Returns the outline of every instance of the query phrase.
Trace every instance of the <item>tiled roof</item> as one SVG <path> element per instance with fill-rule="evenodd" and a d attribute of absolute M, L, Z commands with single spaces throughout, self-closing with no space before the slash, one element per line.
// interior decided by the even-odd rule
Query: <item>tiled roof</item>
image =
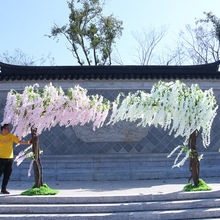
<path fill-rule="evenodd" d="M 150 79 L 154 80 L 177 79 L 220 79 L 220 73 L 218 70 L 220 61 L 216 61 L 218 62 L 208 64 L 200 65 L 169 66 L 155 65 L 142 66 L 138 65 L 112 66 L 22 66 L 5 64 L 0 62 L 0 81 L 7 80 L 5 81 L 12 80 L 62 80 L 84 80 L 97 79 L 101 80 L 138 79 Z"/>

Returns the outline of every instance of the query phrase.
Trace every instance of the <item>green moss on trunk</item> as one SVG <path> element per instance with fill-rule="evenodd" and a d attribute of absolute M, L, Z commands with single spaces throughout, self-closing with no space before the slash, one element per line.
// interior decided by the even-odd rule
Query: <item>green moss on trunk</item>
<path fill-rule="evenodd" d="M 51 189 L 46 185 L 48 184 L 44 184 L 42 187 L 38 188 L 35 187 L 35 183 L 33 187 L 32 188 L 32 189 L 26 191 L 21 193 L 21 195 L 26 195 L 30 196 L 39 195 L 55 195 L 59 193 L 59 192 L 60 191 Z"/>
<path fill-rule="evenodd" d="M 184 188 L 184 191 L 205 191 L 212 190 L 212 188 L 207 185 L 202 179 L 199 179 L 199 184 L 196 186 L 191 183 L 187 184 Z"/>

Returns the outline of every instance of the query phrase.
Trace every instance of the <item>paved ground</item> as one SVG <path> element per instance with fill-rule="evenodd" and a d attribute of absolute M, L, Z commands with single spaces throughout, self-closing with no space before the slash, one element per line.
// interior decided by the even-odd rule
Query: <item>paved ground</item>
<path fill-rule="evenodd" d="M 183 191 L 183 187 L 188 183 L 188 179 L 168 179 L 164 180 L 142 180 L 120 181 L 68 181 L 44 182 L 52 189 L 60 190 L 56 196 L 64 196 L 85 197 L 92 196 L 90 197 L 105 196 L 114 196 L 137 195 L 146 195 L 165 194 L 170 193 L 181 192 L 188 193 Z M 7 189 L 11 194 L 9 195 L 20 195 L 21 192 L 31 189 L 33 182 L 10 181 Z M 218 178 L 209 178 L 203 179 L 209 186 L 213 188 L 213 191 L 220 191 L 220 177 Z M 1 193 L 0 196 L 4 196 Z"/>

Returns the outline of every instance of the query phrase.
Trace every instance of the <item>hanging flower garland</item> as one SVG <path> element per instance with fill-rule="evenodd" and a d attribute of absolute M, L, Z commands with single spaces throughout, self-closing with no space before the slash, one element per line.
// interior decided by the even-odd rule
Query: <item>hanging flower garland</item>
<path fill-rule="evenodd" d="M 20 138 L 26 136 L 31 132 L 31 128 L 37 128 L 37 134 L 40 135 L 43 130 L 50 129 L 58 124 L 61 126 L 73 126 L 78 124 L 83 125 L 92 121 L 94 129 L 102 126 L 107 117 L 110 106 L 110 102 L 103 99 L 103 97 L 99 95 L 91 96 L 87 95 L 87 90 L 78 86 L 69 89 L 66 95 L 60 86 L 60 88 L 55 88 L 51 83 L 45 87 L 41 93 L 38 89 L 39 85 L 29 86 L 25 88 L 22 94 L 12 90 L 8 93 L 6 105 L 4 112 L 4 116 L 2 124 L 9 123 L 13 124 L 13 133 Z"/>
<path fill-rule="evenodd" d="M 125 97 L 121 98 L 121 94 L 118 96 L 113 104 L 113 112 L 109 123 L 113 124 L 121 120 L 124 120 L 132 122 L 139 121 L 138 125 L 144 127 L 154 125 L 155 127 L 160 126 L 165 130 L 170 130 L 169 135 L 173 132 L 175 137 L 179 136 L 186 137 L 183 145 L 187 145 L 189 137 L 194 131 L 202 129 L 202 136 L 203 144 L 205 148 L 210 144 L 210 135 L 212 123 L 217 113 L 217 109 L 218 107 L 212 89 L 202 91 L 197 84 L 193 84 L 190 88 L 179 81 L 166 83 L 164 81 L 154 85 L 150 93 L 146 93 L 145 91 L 138 91 L 134 94 L 130 93 Z M 183 165 L 185 161 L 189 156 L 190 152 L 187 152 L 186 155 L 178 164 L 176 159 L 173 167 Z M 178 146 L 169 156 L 170 156 L 181 147 L 180 153 L 177 157 L 177 160 L 183 151 L 182 146 Z"/>
<path fill-rule="evenodd" d="M 41 93 L 38 89 L 39 85 L 29 86 L 25 88 L 22 94 L 12 90 L 8 93 L 6 105 L 4 112 L 4 116 L 2 124 L 12 124 L 13 128 L 12 132 L 21 139 L 31 133 L 31 128 L 37 128 L 37 134 L 40 135 L 43 131 L 47 129 L 49 130 L 56 125 L 63 126 L 73 126 L 78 124 L 83 125 L 86 123 L 93 122 L 93 130 L 102 126 L 107 117 L 110 106 L 110 102 L 103 99 L 103 97 L 99 95 L 91 96 L 87 95 L 87 90 L 77 86 L 68 90 L 66 95 L 60 86 L 60 88 L 55 88 L 51 83 L 45 87 Z M 31 153 L 28 148 L 19 154 L 15 160 L 18 165 L 26 158 L 30 158 Z M 30 166 L 32 166 L 32 162 Z"/>

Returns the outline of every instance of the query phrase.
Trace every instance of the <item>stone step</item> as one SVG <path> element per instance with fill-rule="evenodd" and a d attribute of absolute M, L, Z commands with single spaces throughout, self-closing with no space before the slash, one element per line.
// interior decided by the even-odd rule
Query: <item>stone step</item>
<path fill-rule="evenodd" d="M 144 219 L 150 220 L 157 219 L 169 220 L 168 219 L 204 219 L 216 218 L 215 219 L 220 217 L 220 208 L 210 208 L 208 209 L 198 209 L 180 210 L 158 211 L 151 211 L 133 212 L 129 212 L 107 213 L 90 213 L 86 214 L 82 213 L 74 214 L 68 213 L 70 214 L 0 214 L 0 219 L 8 219 L 12 220 L 23 219 L 42 219 L 46 220 L 59 219 L 69 219 L 100 220 L 129 220 L 135 219 L 139 220 Z"/>
<path fill-rule="evenodd" d="M 172 172 L 168 173 L 161 170 L 157 172 L 149 172 L 145 171 L 141 172 L 135 171 L 137 172 L 123 171 L 100 172 L 96 171 L 90 172 L 88 171 L 75 173 L 74 171 L 70 170 L 71 171 L 63 170 L 59 170 L 54 173 L 54 171 L 49 171 L 45 169 L 44 172 L 44 179 L 45 181 L 49 180 L 60 181 L 100 181 L 109 180 L 107 181 L 128 180 L 144 180 L 159 179 L 164 178 L 162 179 L 173 178 L 189 178 L 190 174 L 189 171 L 185 172 Z M 11 177 L 11 180 L 18 181 L 16 180 L 29 181 L 33 181 L 33 177 L 28 177 L 27 172 L 25 173 L 16 173 L 16 171 L 15 170 Z M 32 171 L 32 176 L 34 175 Z"/>
<path fill-rule="evenodd" d="M 146 157 L 146 155 L 142 155 L 142 158 L 138 155 L 132 155 L 132 157 L 126 156 L 127 155 L 122 155 L 119 157 L 115 155 L 116 156 L 114 159 L 113 155 L 111 158 L 107 157 L 106 158 L 97 156 L 93 156 L 89 157 L 87 155 L 84 159 L 79 156 L 73 156 L 69 157 L 68 155 L 62 156 L 41 155 L 41 159 L 42 163 L 48 163 L 52 165 L 58 163 L 62 164 L 68 161 L 70 164 L 87 164 L 99 166 L 100 164 L 107 163 L 115 162 L 123 164 L 127 164 L 127 163 L 131 164 L 134 163 L 134 164 L 139 162 L 139 164 L 146 163 L 146 165 L 150 165 L 153 163 L 161 165 L 162 164 L 170 164 L 172 165 L 176 157 L 176 155 L 171 157 L 172 158 L 167 158 L 167 154 L 164 154 L 163 157 L 157 156 L 159 157 Z M 200 161 L 201 164 L 220 164 L 220 161 L 218 160 L 220 155 L 218 154 L 210 154 L 204 153 L 204 157 L 205 158 Z M 26 160 L 22 163 L 25 164 L 25 163 L 29 164 L 29 161 Z"/>
<path fill-rule="evenodd" d="M 141 170 L 118 170 L 120 169 L 112 170 L 102 170 L 104 171 L 96 170 L 90 170 L 84 169 L 86 170 L 62 169 L 48 169 L 45 167 L 43 171 L 44 179 L 45 181 L 49 180 L 60 181 L 68 180 L 69 181 L 88 181 L 86 180 L 94 181 L 101 180 L 99 181 L 106 180 L 110 181 L 119 180 L 143 180 L 162 179 L 189 178 L 191 174 L 188 168 L 182 169 L 177 168 L 168 170 L 166 169 L 159 169 L 161 170 L 156 169 L 148 170 L 148 169 L 140 171 Z M 33 181 L 33 170 L 32 172 L 32 176 L 28 178 L 28 169 L 20 171 L 14 169 L 13 174 L 12 172 L 11 180 L 26 181 Z M 219 177 L 220 169 L 214 168 L 201 168 L 200 172 L 200 176 L 202 179 L 206 177 Z"/>
<path fill-rule="evenodd" d="M 45 160 L 50 160 L 50 161 L 59 159 L 61 161 L 70 160 L 74 161 L 91 162 L 95 161 L 98 162 L 102 162 L 107 160 L 111 161 L 112 160 L 125 161 L 129 160 L 131 161 L 135 161 L 141 159 L 141 160 L 150 161 L 154 162 L 154 161 L 169 160 L 173 161 L 176 157 L 179 154 L 175 153 L 170 157 L 168 159 L 168 153 L 164 153 L 138 154 L 126 154 L 121 153 L 117 154 L 101 154 L 81 155 L 41 155 L 41 159 L 47 161 Z M 220 154 L 217 152 L 199 152 L 199 155 L 203 154 L 203 160 L 200 161 L 208 160 L 212 158 L 219 158 Z"/>
<path fill-rule="evenodd" d="M 220 199 L 213 198 L 215 199 L 191 200 L 166 201 L 162 202 L 159 201 L 155 202 L 147 202 L 125 203 L 113 203 L 91 204 L 1 204 L 0 209 L 0 213 L 5 214 L 42 214 L 40 213 L 48 214 L 71 213 L 69 214 L 78 213 L 104 213 L 127 212 L 131 212 L 150 211 L 173 210 L 182 210 L 207 208 L 218 208 L 220 205 Z"/>
<path fill-rule="evenodd" d="M 99 191 L 94 194 L 94 190 L 99 190 L 99 184 L 97 181 L 95 186 L 91 184 L 87 184 L 88 188 L 86 187 L 81 193 L 78 187 L 82 184 L 73 183 L 65 185 L 68 186 L 58 194 L 53 196 L 24 196 L 20 195 L 14 191 L 11 195 L 6 195 L 0 194 L 0 219 L 55 219 L 89 219 L 108 220 L 157 219 L 208 219 L 215 218 L 220 219 L 220 192 L 217 185 L 214 185 L 214 190 L 210 191 L 188 192 L 181 191 L 181 187 L 175 185 L 175 190 L 166 189 L 165 187 L 173 187 L 170 185 L 164 185 L 163 188 L 157 188 L 158 181 L 152 181 L 150 184 L 147 180 L 148 187 L 138 192 L 136 186 L 137 186 L 136 182 L 128 185 L 133 189 L 128 193 L 126 185 L 117 184 L 117 188 L 111 188 L 108 182 L 104 182 L 108 188 L 104 187 L 99 194 Z M 67 190 L 76 187 L 77 184 L 77 190 L 71 191 Z M 152 185 L 153 192 L 149 191 Z M 183 181 L 176 181 L 175 183 L 180 183 Z M 160 180 L 159 185 L 163 184 Z M 123 190 L 119 190 L 121 186 Z M 144 187 L 145 183 L 141 188 L 142 189 Z"/>
<path fill-rule="evenodd" d="M 45 180 L 53 180 L 84 181 L 91 180 L 95 181 L 100 180 L 135 180 L 154 179 L 189 178 L 190 174 L 188 160 L 183 167 L 171 169 L 176 155 L 171 158 L 167 158 L 167 154 L 135 155 L 130 155 L 124 154 L 120 155 L 116 155 L 92 155 L 83 157 L 83 155 L 64 155 L 58 156 L 52 155 L 42 155 L 42 162 Z M 220 171 L 220 162 L 218 153 L 205 153 L 205 160 L 201 160 L 200 167 L 200 174 L 201 178 L 208 177 L 215 177 L 219 175 Z M 32 181 L 32 178 L 28 178 L 27 174 L 28 172 L 30 161 L 25 161 L 19 166 L 14 165 L 14 170 L 10 180 L 21 180 Z"/>
<path fill-rule="evenodd" d="M 216 199 L 217 202 L 220 197 L 220 190 L 210 191 L 184 192 L 154 194 L 150 194 L 144 195 L 144 193 L 137 195 L 108 195 L 102 196 L 104 195 L 82 196 L 71 196 L 73 195 L 68 196 L 59 194 L 52 196 L 27 196 L 17 195 L 13 196 L 13 195 L 8 196 L 0 195 L 0 204 L 9 204 L 13 205 L 18 204 L 89 204 L 124 203 L 130 203 L 153 202 L 161 202 L 165 201 L 166 202 L 179 201 L 198 200 L 202 201 L 206 198 L 208 202 L 209 200 Z"/>
<path fill-rule="evenodd" d="M 102 173 L 125 172 L 130 173 L 128 172 L 134 173 L 138 172 L 140 173 L 144 172 L 145 173 L 150 173 L 151 175 L 156 172 L 176 173 L 180 173 L 182 172 L 189 171 L 188 166 L 183 166 L 185 167 L 171 169 L 171 166 L 170 168 L 164 167 L 140 167 L 136 169 L 135 168 L 127 167 L 103 167 L 98 168 L 82 167 L 78 168 L 74 167 L 70 168 L 63 168 L 62 166 L 58 166 L 55 168 L 49 168 L 46 163 L 43 167 L 44 171 L 49 173 L 51 172 L 55 174 L 56 173 L 65 173 L 69 174 L 88 173 L 93 172 L 98 173 Z M 220 171 L 220 167 L 214 166 L 200 166 L 201 170 L 200 171 L 204 173 L 204 174 L 208 172 L 211 174 L 212 173 L 217 173 Z M 27 174 L 29 168 L 30 167 L 21 169 L 14 166 L 14 170 L 20 174 L 18 175 Z"/>
<path fill-rule="evenodd" d="M 101 164 L 79 163 L 72 163 L 68 161 L 62 163 L 60 162 L 55 163 L 54 161 L 53 163 L 47 162 L 42 162 L 43 167 L 47 169 L 64 169 L 83 170 L 104 170 L 121 169 L 140 170 L 142 170 L 148 168 L 153 168 L 153 167 L 158 170 L 161 169 L 168 169 L 170 170 L 173 164 L 165 166 L 164 164 L 160 163 L 153 164 L 147 163 L 144 162 L 139 165 L 137 164 L 133 165 L 128 163 L 118 163 L 114 162 L 110 163 L 108 162 Z M 28 170 L 30 164 L 25 163 L 20 165 L 22 168 Z M 185 166 L 183 167 L 187 167 L 189 166 Z"/>

